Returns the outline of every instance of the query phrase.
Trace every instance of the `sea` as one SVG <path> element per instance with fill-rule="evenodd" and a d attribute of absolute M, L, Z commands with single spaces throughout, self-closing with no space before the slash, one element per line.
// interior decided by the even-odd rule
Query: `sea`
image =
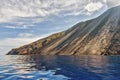
<path fill-rule="evenodd" d="M 32 55 L 1 55 L 0 58 L 0 80 L 120 80 L 120 56 L 92 56 L 94 55 L 88 56 L 50 56 Z"/>

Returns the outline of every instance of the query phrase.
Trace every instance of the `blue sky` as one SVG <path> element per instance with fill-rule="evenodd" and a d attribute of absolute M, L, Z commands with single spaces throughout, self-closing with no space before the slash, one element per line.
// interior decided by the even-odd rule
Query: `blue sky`
<path fill-rule="evenodd" d="M 0 0 L 0 54 L 4 54 L 8 52 L 10 49 L 18 47 L 22 45 L 30 43 L 39 39 L 47 36 L 51 34 L 65 30 L 71 27 L 75 24 L 79 22 L 94 18 L 98 16 L 108 9 L 109 8 L 114 6 L 119 5 L 120 1 L 118 0 Z"/>

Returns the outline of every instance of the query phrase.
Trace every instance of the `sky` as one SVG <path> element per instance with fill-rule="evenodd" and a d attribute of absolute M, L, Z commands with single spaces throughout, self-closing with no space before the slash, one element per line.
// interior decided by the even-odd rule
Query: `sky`
<path fill-rule="evenodd" d="M 120 0 L 0 0 L 0 54 L 3 55 L 5 54 L 13 48 L 16 48 L 21 46 L 32 42 L 47 36 L 54 33 L 66 30 L 74 25 L 79 22 L 88 20 L 94 18 L 98 16 L 104 12 L 108 9 L 115 6 L 119 5 L 120 1 Z"/>

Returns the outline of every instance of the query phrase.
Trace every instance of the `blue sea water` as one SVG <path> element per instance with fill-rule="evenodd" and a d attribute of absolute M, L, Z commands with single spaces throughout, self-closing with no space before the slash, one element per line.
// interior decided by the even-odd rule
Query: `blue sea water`
<path fill-rule="evenodd" d="M 4 56 L 0 56 L 0 80 L 120 80 L 120 56 L 49 56 L 31 55 L 6 55 Z"/>

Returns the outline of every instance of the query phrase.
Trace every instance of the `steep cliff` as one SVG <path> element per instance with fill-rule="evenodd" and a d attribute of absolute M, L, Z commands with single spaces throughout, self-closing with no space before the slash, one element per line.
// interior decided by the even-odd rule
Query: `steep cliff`
<path fill-rule="evenodd" d="M 83 22 L 81 22 L 77 24 L 71 28 L 65 31 L 58 33 L 52 35 L 46 38 L 42 39 L 39 40 L 30 44 L 21 47 L 19 48 L 13 49 L 7 54 L 33 54 L 50 55 L 119 55 L 120 53 L 120 6 L 118 6 L 113 8 L 112 8 L 107 11 L 100 16 L 94 19 Z"/>

